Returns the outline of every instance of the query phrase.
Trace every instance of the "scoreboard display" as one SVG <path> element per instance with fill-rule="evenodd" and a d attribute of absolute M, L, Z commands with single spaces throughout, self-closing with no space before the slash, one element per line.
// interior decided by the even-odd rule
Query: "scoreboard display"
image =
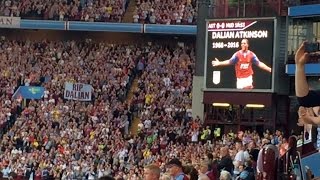
<path fill-rule="evenodd" d="M 268 18 L 264 19 L 227 19 L 207 20 L 206 25 L 206 44 L 205 77 L 205 91 L 242 91 L 246 92 L 250 91 L 259 92 L 273 92 L 273 79 L 274 49 L 276 22 L 276 18 Z"/>

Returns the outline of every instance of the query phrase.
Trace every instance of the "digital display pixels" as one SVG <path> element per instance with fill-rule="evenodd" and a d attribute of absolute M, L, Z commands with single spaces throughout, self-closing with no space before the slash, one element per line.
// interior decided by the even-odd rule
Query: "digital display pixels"
<path fill-rule="evenodd" d="M 217 20 L 207 20 L 207 31 L 206 58 L 205 83 L 206 89 L 218 91 L 224 90 L 229 91 L 272 91 L 272 81 L 274 54 L 274 39 L 275 19 L 222 19 Z"/>

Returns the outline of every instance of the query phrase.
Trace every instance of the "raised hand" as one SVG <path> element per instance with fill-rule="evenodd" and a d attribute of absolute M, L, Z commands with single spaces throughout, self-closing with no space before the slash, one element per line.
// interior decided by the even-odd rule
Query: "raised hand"
<path fill-rule="evenodd" d="M 306 43 L 302 43 L 297 51 L 296 50 L 295 61 L 296 65 L 303 65 L 307 63 L 305 62 L 307 62 L 309 58 L 308 53 L 305 52 L 305 48 L 304 44 Z"/>

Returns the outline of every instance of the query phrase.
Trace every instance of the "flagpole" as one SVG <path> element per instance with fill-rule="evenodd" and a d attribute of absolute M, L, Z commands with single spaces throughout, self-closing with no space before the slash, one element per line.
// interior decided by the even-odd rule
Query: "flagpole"
<path fill-rule="evenodd" d="M 18 88 L 12 96 L 12 98 L 16 98 L 15 97 L 20 90 L 21 86 L 18 87 Z"/>
<path fill-rule="evenodd" d="M 26 106 L 26 99 L 23 99 L 22 108 L 23 110 Z"/>

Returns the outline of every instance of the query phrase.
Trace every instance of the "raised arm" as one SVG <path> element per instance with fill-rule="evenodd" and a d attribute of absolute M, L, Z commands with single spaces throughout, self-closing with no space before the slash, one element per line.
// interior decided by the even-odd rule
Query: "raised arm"
<path fill-rule="evenodd" d="M 296 68 L 295 77 L 295 89 L 297 98 L 299 102 L 300 106 L 309 107 L 311 107 L 320 106 L 320 100 L 319 102 L 320 96 L 320 90 L 309 90 L 309 86 L 307 80 L 305 72 L 305 65 L 309 58 L 309 57 L 308 53 L 305 53 L 304 46 L 304 42 L 297 51 L 295 57 Z M 313 122 L 319 122 L 320 125 L 320 120 L 317 119 L 319 118 L 311 118 Z"/>
<path fill-rule="evenodd" d="M 303 42 L 300 47 L 297 51 L 295 57 L 296 68 L 295 77 L 295 86 L 296 96 L 299 97 L 304 97 L 308 95 L 309 91 L 309 87 L 305 73 L 305 63 L 307 62 L 308 58 L 308 53 L 305 53 L 304 44 Z"/>

